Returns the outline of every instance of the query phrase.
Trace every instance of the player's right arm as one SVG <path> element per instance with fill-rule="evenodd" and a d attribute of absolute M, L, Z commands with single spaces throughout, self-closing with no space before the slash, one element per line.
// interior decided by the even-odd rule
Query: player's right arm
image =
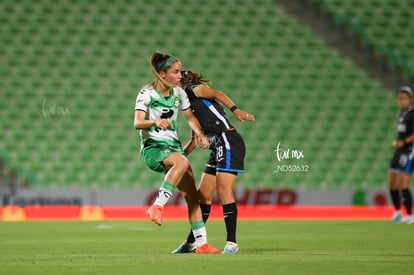
<path fill-rule="evenodd" d="M 160 119 L 162 118 L 154 119 L 150 120 L 146 119 L 146 112 L 145 112 L 141 110 L 136 110 L 135 113 L 134 124 L 134 128 L 137 129 L 146 129 L 150 128 L 155 125 L 161 129 L 164 130 L 168 128 L 172 128 L 172 126 L 169 120 L 167 119 Z"/>
<path fill-rule="evenodd" d="M 151 99 L 150 95 L 148 94 L 148 90 L 142 89 L 139 93 L 136 100 L 135 110 L 134 123 L 134 129 L 147 129 L 153 127 L 154 125 L 158 127 L 163 130 L 168 128 L 172 128 L 171 122 L 167 119 L 156 118 L 152 119 L 147 119 L 147 113 L 149 110 L 148 106 Z"/>

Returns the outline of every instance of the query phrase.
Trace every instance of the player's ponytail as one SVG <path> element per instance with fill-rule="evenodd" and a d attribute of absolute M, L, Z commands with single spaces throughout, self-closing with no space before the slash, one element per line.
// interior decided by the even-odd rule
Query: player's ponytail
<path fill-rule="evenodd" d="M 206 85 L 210 82 L 209 81 L 205 79 L 203 79 L 202 75 L 197 73 L 190 70 L 185 70 L 181 72 L 182 77 L 181 82 L 184 88 L 185 87 L 192 84 L 198 83 Z"/>

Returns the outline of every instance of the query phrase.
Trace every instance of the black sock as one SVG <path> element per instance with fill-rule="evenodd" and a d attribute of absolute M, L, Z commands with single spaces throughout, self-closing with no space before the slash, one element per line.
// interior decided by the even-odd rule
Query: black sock
<path fill-rule="evenodd" d="M 202 218 L 205 223 L 206 223 L 210 215 L 211 207 L 211 205 L 204 204 L 200 204 L 200 206 L 202 214 Z"/>
<path fill-rule="evenodd" d="M 391 199 L 395 209 L 398 210 L 400 209 L 401 202 L 399 190 L 398 189 L 396 190 L 391 190 L 390 188 L 390 193 Z"/>
<path fill-rule="evenodd" d="M 234 203 L 226 204 L 227 205 L 222 205 L 224 218 L 227 234 L 227 241 L 236 242 L 236 237 L 237 217 L 237 206 L 235 202 Z"/>
<path fill-rule="evenodd" d="M 412 213 L 412 197 L 410 189 L 407 188 L 402 190 L 402 196 L 404 200 L 404 205 L 406 209 L 407 215 L 411 215 Z"/>
<path fill-rule="evenodd" d="M 204 204 L 200 204 L 200 206 L 202 214 L 202 218 L 205 224 L 208 219 L 210 214 L 211 209 L 211 205 Z M 196 242 L 192 231 L 191 229 L 190 232 L 187 238 L 187 242 L 190 243 Z"/>

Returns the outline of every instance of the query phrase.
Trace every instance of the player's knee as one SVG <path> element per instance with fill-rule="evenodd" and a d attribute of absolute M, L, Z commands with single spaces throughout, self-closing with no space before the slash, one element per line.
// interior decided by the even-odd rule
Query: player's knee
<path fill-rule="evenodd" d="M 190 168 L 190 164 L 188 160 L 187 159 L 183 157 L 184 158 L 179 159 L 176 163 L 175 165 L 179 170 L 184 172 L 188 170 Z"/>
<path fill-rule="evenodd" d="M 218 184 L 217 187 L 217 194 L 221 202 L 226 201 L 234 199 L 233 189 L 232 189 L 231 185 L 222 184 Z"/>

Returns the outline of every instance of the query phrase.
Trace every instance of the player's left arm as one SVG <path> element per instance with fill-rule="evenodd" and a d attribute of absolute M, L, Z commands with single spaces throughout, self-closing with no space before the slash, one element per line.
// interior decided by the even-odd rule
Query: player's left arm
<path fill-rule="evenodd" d="M 183 149 L 186 155 L 188 155 L 195 149 L 197 145 L 196 142 L 195 135 L 194 131 L 191 131 L 191 138 L 188 142 L 184 147 Z"/>
<path fill-rule="evenodd" d="M 403 146 L 407 144 L 412 144 L 414 141 L 414 131 L 412 134 L 407 137 L 403 140 L 402 139 L 403 145 Z M 414 129 L 414 114 L 412 114 L 410 118 L 410 122 L 408 122 L 412 125 L 412 129 Z"/>
<path fill-rule="evenodd" d="M 202 130 L 199 122 L 192 112 L 191 108 L 188 108 L 182 111 L 190 127 L 194 133 L 196 144 L 200 146 L 200 147 L 204 149 L 208 149 L 210 145 L 208 140 L 205 136 Z"/>
<path fill-rule="evenodd" d="M 396 149 L 404 147 L 405 145 L 414 143 L 414 131 L 412 134 L 401 140 L 397 140 L 393 142 L 393 147 L 398 148 Z M 409 118 L 408 126 L 409 125 L 411 124 L 413 129 L 414 129 L 414 115 Z"/>
<path fill-rule="evenodd" d="M 231 110 L 235 117 L 240 121 L 245 121 L 243 120 L 251 121 L 255 121 L 255 117 L 253 115 L 238 108 L 236 106 L 232 100 L 225 94 L 222 92 L 209 87 L 205 85 L 200 85 L 196 87 L 195 86 L 195 91 L 197 95 L 197 96 L 208 99 L 214 99 L 216 100 L 226 107 Z"/>
<path fill-rule="evenodd" d="M 404 139 L 404 142 L 407 144 L 413 143 L 414 141 L 414 134 L 411 135 Z"/>

